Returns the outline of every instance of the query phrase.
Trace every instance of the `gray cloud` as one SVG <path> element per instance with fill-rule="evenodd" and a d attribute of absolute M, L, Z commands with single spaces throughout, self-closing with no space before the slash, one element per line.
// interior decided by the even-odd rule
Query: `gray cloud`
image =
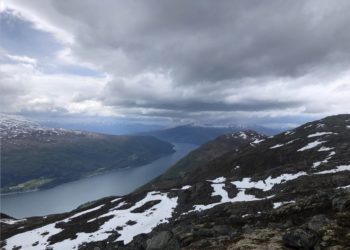
<path fill-rule="evenodd" d="M 103 5 L 94 1 L 77 1 L 73 3 L 62 1 L 54 1 L 54 5 L 61 14 L 77 21 L 77 27 L 74 31 L 78 46 L 82 46 L 83 50 L 77 51 L 78 55 L 89 59 L 98 60 L 97 56 L 107 53 L 123 58 L 126 66 L 122 66 L 102 60 L 98 62 L 117 73 L 138 73 L 142 71 L 171 71 L 172 78 L 179 84 L 207 83 L 246 77 L 275 76 L 293 76 L 305 74 L 312 68 L 325 63 L 348 63 L 350 47 L 350 34 L 345 31 L 350 21 L 348 14 L 350 7 L 349 1 L 341 1 L 334 4 L 324 1 L 273 1 L 261 3 L 261 1 L 222 1 L 218 3 L 210 1 L 193 2 L 185 1 L 110 1 Z M 122 72 L 117 71 L 121 68 Z"/>
<path fill-rule="evenodd" d="M 111 81 L 105 85 L 104 90 L 93 96 L 82 93 L 74 97 L 76 102 L 92 99 L 121 112 L 150 116 L 187 117 L 194 113 L 209 112 L 212 117 L 219 116 L 226 112 L 228 116 L 232 116 L 232 112 L 261 113 L 261 116 L 287 116 L 293 113 L 332 113 L 340 112 L 350 106 L 350 103 L 334 103 L 331 99 L 343 100 L 348 91 L 341 93 L 340 89 L 349 89 L 350 41 L 350 33 L 346 32 L 350 23 L 350 2 L 346 0 L 334 2 L 324 0 L 294 1 L 273 0 L 268 2 L 256 0 L 216 1 L 207 0 L 201 1 L 173 0 L 155 1 L 119 1 L 113 0 L 101 2 L 95 1 L 27 1 L 14 1 L 13 8 L 33 13 L 49 24 L 72 35 L 75 43 L 64 44 L 71 52 L 70 56 L 78 60 L 90 63 L 100 70 L 111 76 Z M 333 88 L 332 84 L 342 86 Z"/>

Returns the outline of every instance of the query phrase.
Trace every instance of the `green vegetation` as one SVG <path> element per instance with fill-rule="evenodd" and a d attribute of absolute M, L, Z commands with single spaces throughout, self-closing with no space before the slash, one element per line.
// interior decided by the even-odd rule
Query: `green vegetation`
<path fill-rule="evenodd" d="M 23 183 L 17 184 L 19 185 L 9 187 L 8 190 L 10 192 L 23 192 L 35 190 L 53 181 L 53 179 L 47 178 L 41 178 L 37 179 L 34 179 L 27 181 Z"/>
<path fill-rule="evenodd" d="M 153 137 L 143 136 L 94 136 L 89 137 L 70 137 L 48 143 L 31 140 L 26 141 L 20 145 L 3 145 L 1 164 L 2 166 L 1 189 L 4 193 L 10 187 L 16 187 L 26 182 L 25 189 L 32 188 L 36 188 L 51 187 L 66 182 L 89 176 L 95 175 L 109 170 L 133 166 L 139 166 L 154 161 L 160 157 L 173 152 L 172 145 L 166 142 L 161 141 Z M 28 182 L 34 180 L 49 180 L 53 180 L 45 183 Z"/>

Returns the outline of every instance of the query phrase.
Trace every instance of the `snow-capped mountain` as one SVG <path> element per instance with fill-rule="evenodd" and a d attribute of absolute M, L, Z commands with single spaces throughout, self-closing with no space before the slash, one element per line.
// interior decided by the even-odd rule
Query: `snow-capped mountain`
<path fill-rule="evenodd" d="M 16 142 L 14 141 L 26 138 L 32 138 L 30 139 L 36 138 L 38 139 L 43 138 L 48 139 L 48 137 L 54 137 L 69 134 L 83 135 L 83 131 L 68 130 L 60 128 L 50 128 L 43 126 L 36 122 L 24 118 L 24 117 L 12 115 L 0 114 L 0 136 L 3 141 L 10 142 Z"/>
<path fill-rule="evenodd" d="M 191 170 L 185 174 L 183 182 L 168 187 L 136 192 L 120 197 L 108 197 L 68 213 L 17 220 L 10 218 L 1 219 L 3 249 L 188 249 L 349 249 L 350 241 L 350 115 L 339 115 L 312 122 L 273 137 L 262 139 L 258 138 L 247 145 L 232 150 L 209 161 L 202 167 Z M 244 138 L 249 135 L 241 133 L 233 136 Z"/>
<path fill-rule="evenodd" d="M 18 116 L 0 115 L 1 143 L 1 191 L 7 193 L 19 192 L 36 190 L 42 188 L 46 188 L 88 176 L 99 174 L 105 171 L 119 168 L 137 166 L 152 162 L 160 157 L 174 152 L 171 144 L 149 136 L 121 136 L 100 134 L 83 131 L 44 127 L 37 123 Z"/>

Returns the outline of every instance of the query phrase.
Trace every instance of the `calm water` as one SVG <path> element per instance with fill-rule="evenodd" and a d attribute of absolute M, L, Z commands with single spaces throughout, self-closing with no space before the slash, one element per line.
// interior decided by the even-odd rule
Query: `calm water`
<path fill-rule="evenodd" d="M 83 203 L 101 198 L 107 196 L 127 194 L 162 173 L 177 161 L 191 151 L 196 148 L 196 145 L 188 144 L 174 144 L 176 152 L 173 154 L 157 160 L 150 164 L 135 168 L 131 168 L 113 171 L 97 176 L 63 184 L 47 190 L 11 195 L 1 196 L 1 212 L 5 213 L 11 216 L 18 218 L 56 213 L 70 211 Z"/>

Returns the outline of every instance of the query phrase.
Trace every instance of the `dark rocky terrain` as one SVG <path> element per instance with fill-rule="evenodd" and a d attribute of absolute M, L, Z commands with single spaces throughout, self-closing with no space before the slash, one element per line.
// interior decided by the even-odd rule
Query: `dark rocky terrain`
<path fill-rule="evenodd" d="M 32 190 L 49 187 L 88 176 L 96 175 L 112 169 L 134 166 L 139 166 L 153 161 L 163 156 L 174 152 L 171 144 L 149 136 L 122 136 L 108 135 L 75 130 L 51 128 L 44 127 L 37 123 L 17 116 L 0 115 L 1 157 L 1 192 L 15 192 Z"/>
<path fill-rule="evenodd" d="M 2 217 L 1 222 L 1 236 L 3 249 L 152 249 L 306 249 L 350 249 L 350 115 L 339 115 L 312 122 L 252 145 L 244 145 L 222 154 L 200 167 L 186 173 L 181 184 L 176 183 L 170 187 L 136 192 L 120 197 L 108 197 L 81 207 L 68 213 L 18 220 Z"/>
<path fill-rule="evenodd" d="M 185 182 L 187 174 L 196 170 L 199 168 L 203 168 L 213 160 L 229 152 L 235 154 L 239 153 L 241 149 L 245 150 L 246 147 L 255 147 L 257 143 L 259 143 L 267 138 L 267 136 L 258 133 L 254 131 L 243 131 L 219 136 L 215 139 L 204 144 L 197 149 L 191 152 L 185 157 L 183 158 L 161 175 L 137 190 L 142 191 L 164 188 L 170 188 L 176 185 L 180 185 Z"/>

